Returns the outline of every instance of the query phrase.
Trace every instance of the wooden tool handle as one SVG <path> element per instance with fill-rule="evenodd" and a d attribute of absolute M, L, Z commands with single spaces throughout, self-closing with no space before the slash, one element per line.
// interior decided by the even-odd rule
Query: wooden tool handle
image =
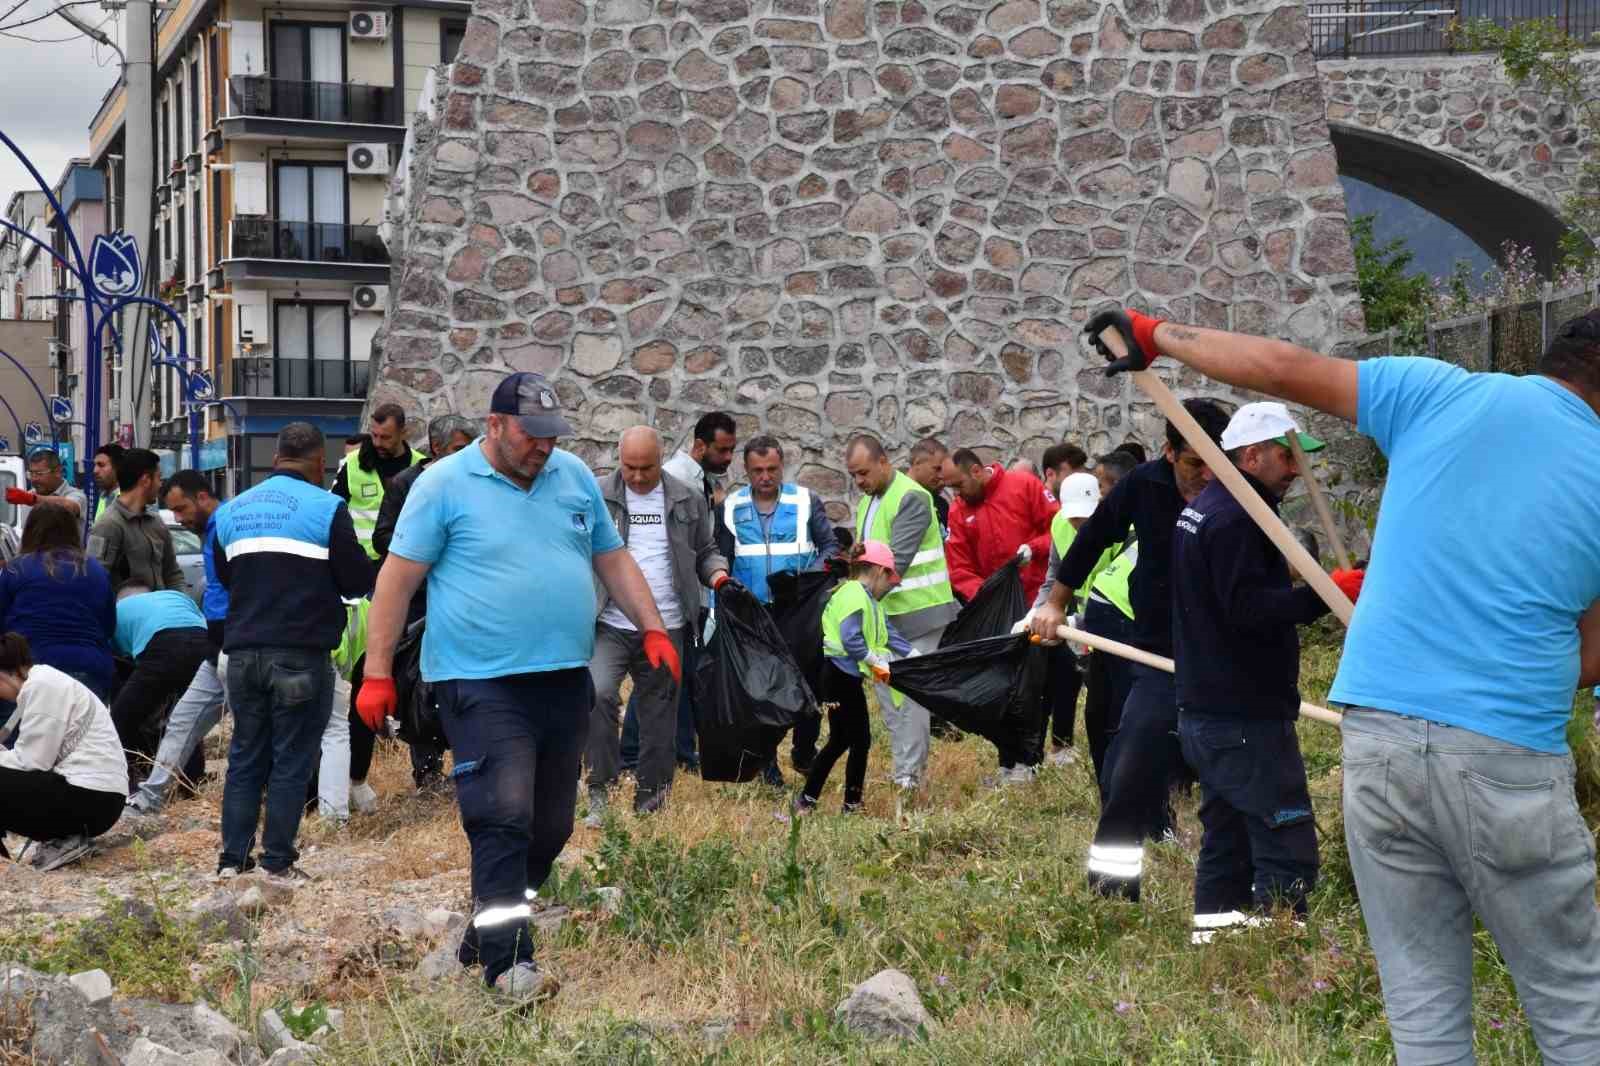
<path fill-rule="evenodd" d="M 1061 626 L 1056 630 L 1060 639 L 1086 645 L 1099 651 L 1115 655 L 1169 673 L 1175 673 L 1175 662 L 1170 658 L 1158 655 L 1130 645 L 1068 626 Z M 1342 725 L 1342 715 L 1329 709 L 1302 701 L 1299 709 L 1302 717 L 1336 726 Z"/>
<path fill-rule="evenodd" d="M 1340 568 L 1347 570 L 1351 569 L 1351 559 L 1334 520 L 1328 503 L 1319 481 L 1311 467 L 1310 462 L 1299 441 L 1297 433 L 1291 431 L 1286 438 L 1311 499 L 1313 508 L 1325 533 L 1329 539 Z"/>

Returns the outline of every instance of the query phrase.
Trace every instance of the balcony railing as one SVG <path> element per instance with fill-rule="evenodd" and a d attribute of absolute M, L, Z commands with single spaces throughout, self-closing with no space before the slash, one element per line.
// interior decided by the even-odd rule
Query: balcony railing
<path fill-rule="evenodd" d="M 1600 0 L 1345 0 L 1341 2 L 1315 2 L 1307 4 L 1314 54 L 1319 58 L 1376 58 L 1457 52 L 1462 46 L 1451 25 L 1485 18 L 1503 26 L 1535 18 L 1552 19 L 1567 34 L 1584 42 L 1600 29 Z"/>
<path fill-rule="evenodd" d="M 275 79 L 262 76 L 234 76 L 229 79 L 229 115 L 279 118 L 341 123 L 382 124 L 399 124 L 395 92 L 391 87 Z"/>
<path fill-rule="evenodd" d="M 231 258 L 259 258 L 316 262 L 385 265 L 389 263 L 388 250 L 380 238 L 377 226 L 322 223 L 259 218 L 235 218 L 232 222 Z"/>
<path fill-rule="evenodd" d="M 370 367 L 369 361 L 268 357 L 235 357 L 233 361 L 233 396 L 291 398 L 362 398 L 366 396 Z"/>

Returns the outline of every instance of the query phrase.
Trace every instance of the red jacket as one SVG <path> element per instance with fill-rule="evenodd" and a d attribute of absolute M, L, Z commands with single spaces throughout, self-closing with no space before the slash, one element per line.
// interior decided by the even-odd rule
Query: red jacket
<path fill-rule="evenodd" d="M 998 464 L 991 464 L 982 502 L 974 506 L 958 494 L 949 511 L 949 536 L 944 548 L 952 588 L 965 601 L 975 596 L 984 579 L 1009 561 L 1026 541 L 1032 550 L 1032 561 L 1021 570 L 1026 602 L 1032 602 L 1045 578 L 1051 544 L 1050 526 L 1059 505 L 1037 477 L 1027 473 L 1008 471 Z"/>

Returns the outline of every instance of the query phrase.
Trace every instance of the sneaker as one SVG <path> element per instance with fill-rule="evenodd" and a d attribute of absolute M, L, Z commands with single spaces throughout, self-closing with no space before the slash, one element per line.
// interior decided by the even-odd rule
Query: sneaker
<path fill-rule="evenodd" d="M 765 784 L 777 790 L 782 791 L 786 789 L 786 782 L 775 758 L 763 768 L 761 776 Z"/>
<path fill-rule="evenodd" d="M 532 961 L 518 963 L 498 976 L 493 985 L 495 991 L 518 1002 L 531 1003 L 550 999 L 559 991 L 560 982 L 552 973 L 542 970 Z"/>
<path fill-rule="evenodd" d="M 269 883 L 291 889 L 297 889 L 313 883 L 316 879 L 297 865 L 292 864 L 278 871 L 265 871 L 263 879 Z"/>
<path fill-rule="evenodd" d="M 109 834 L 124 834 L 135 839 L 146 840 L 158 835 L 165 829 L 165 819 L 157 812 L 147 811 L 129 803 Z"/>
<path fill-rule="evenodd" d="M 33 851 L 31 861 L 35 868 L 42 872 L 50 872 L 78 861 L 92 853 L 94 849 L 90 839 L 80 834 L 43 843 Z"/>
<path fill-rule="evenodd" d="M 588 813 L 584 820 L 584 825 L 591 829 L 598 829 L 602 827 L 608 804 L 608 798 L 606 790 L 592 787 L 589 791 L 589 808 Z"/>
<path fill-rule="evenodd" d="M 864 805 L 860 800 L 853 802 L 843 802 L 841 809 L 841 814 L 846 815 L 858 815 L 864 813 Z"/>
<path fill-rule="evenodd" d="M 366 814 L 374 813 L 377 809 L 378 803 L 378 795 L 373 787 L 364 780 L 351 782 L 349 792 L 349 800 L 351 808 L 357 813 Z"/>
<path fill-rule="evenodd" d="M 792 809 L 795 815 L 804 815 L 812 812 L 816 809 L 817 801 L 802 792 L 796 794 L 792 802 Z"/>
<path fill-rule="evenodd" d="M 1064 746 L 1052 752 L 1049 757 L 1049 761 L 1052 766 L 1059 767 L 1069 766 L 1076 762 L 1078 756 L 1074 748 L 1070 746 Z"/>
<path fill-rule="evenodd" d="M 660 811 L 666 806 L 669 790 L 664 788 L 649 792 L 636 792 L 633 807 L 635 815 L 648 815 Z"/>

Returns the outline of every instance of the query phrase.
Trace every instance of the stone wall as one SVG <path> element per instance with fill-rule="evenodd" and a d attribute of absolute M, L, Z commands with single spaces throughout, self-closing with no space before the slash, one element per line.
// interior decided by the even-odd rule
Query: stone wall
<path fill-rule="evenodd" d="M 480 0 L 415 153 L 372 403 L 395 398 L 421 413 L 483 413 L 492 385 L 513 368 L 550 373 L 580 433 L 568 446 L 603 468 L 621 428 L 650 421 L 675 439 L 705 410 L 724 407 L 739 418 L 743 437 L 763 429 L 786 442 L 790 473 L 837 502 L 850 494 L 839 452 L 853 431 L 877 432 L 898 452 L 928 433 L 1009 457 L 1069 437 L 1098 452 L 1128 437 L 1158 441 L 1162 420 L 1124 378 L 1106 379 L 1079 343 L 1081 320 L 1103 305 L 1126 302 L 1186 321 L 1290 338 L 1326 350 L 1363 331 L 1343 202 L 1302 5 L 1258 0 L 1009 1 L 977 6 L 935 0 Z M 1185 396 L 1213 387 L 1167 370 Z"/>

